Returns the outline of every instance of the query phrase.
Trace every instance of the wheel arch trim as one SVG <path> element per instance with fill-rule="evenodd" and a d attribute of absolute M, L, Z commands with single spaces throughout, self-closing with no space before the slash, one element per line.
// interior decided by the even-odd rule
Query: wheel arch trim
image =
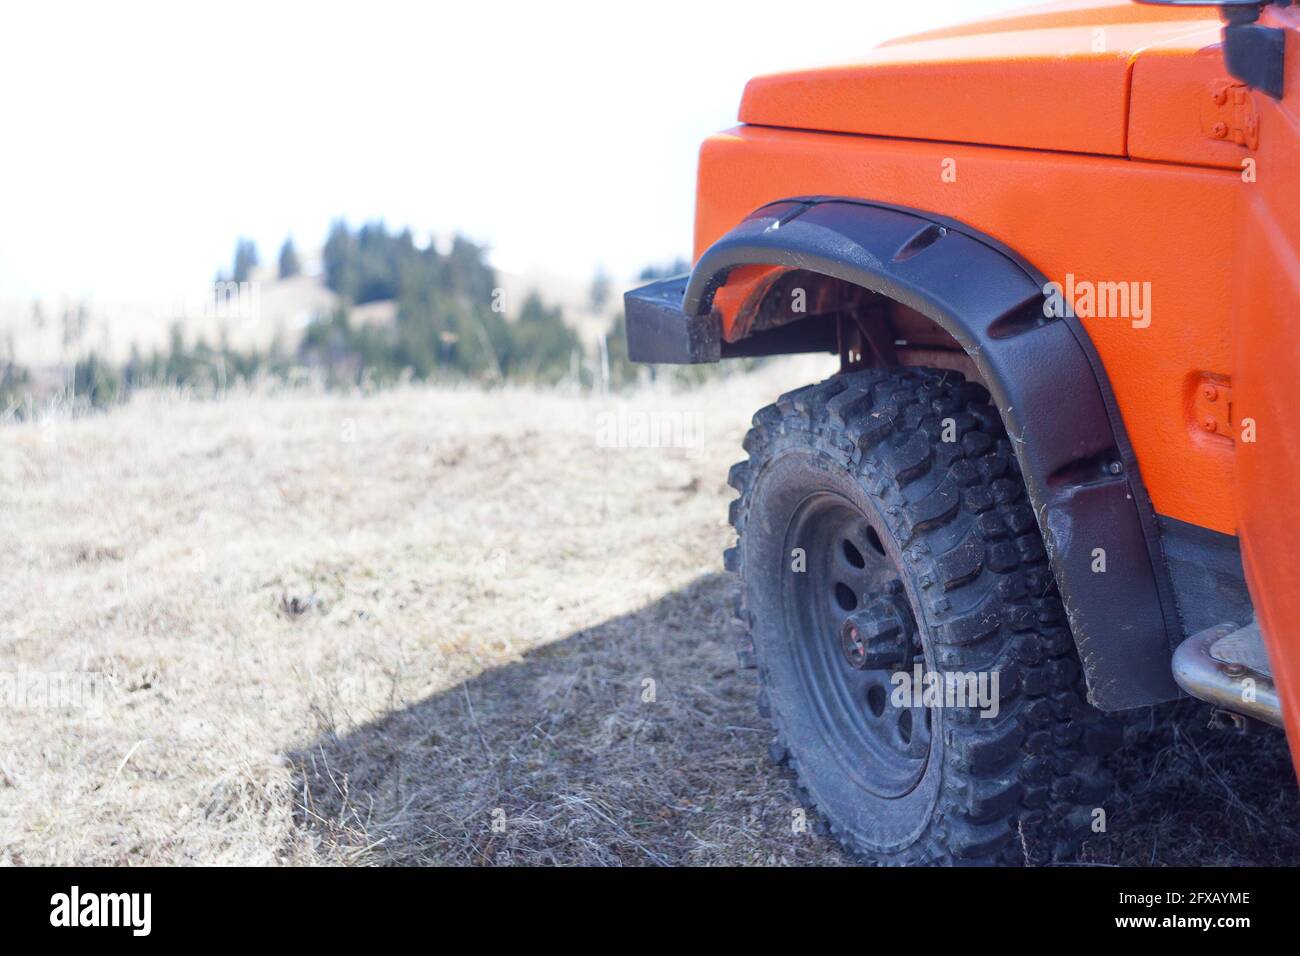
<path fill-rule="evenodd" d="M 1103 365 L 1083 325 L 1073 316 L 1048 318 L 1043 310 L 1047 277 L 1010 248 L 959 221 L 905 207 L 837 197 L 797 197 L 763 206 L 703 252 L 685 287 L 680 311 L 687 317 L 709 318 L 714 295 L 736 266 L 764 264 L 786 266 L 844 279 L 919 311 L 944 328 L 971 357 L 1001 414 L 1024 477 L 1087 678 L 1090 700 L 1106 711 L 1159 703 L 1181 695 L 1171 673 L 1171 654 L 1182 635 L 1154 512 Z"/>

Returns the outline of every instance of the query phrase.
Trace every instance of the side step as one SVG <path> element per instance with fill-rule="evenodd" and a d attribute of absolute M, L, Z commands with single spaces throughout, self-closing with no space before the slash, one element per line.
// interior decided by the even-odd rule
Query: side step
<path fill-rule="evenodd" d="M 1221 624 L 1197 633 L 1178 646 L 1174 652 L 1172 666 L 1175 680 L 1190 695 L 1228 711 L 1245 715 L 1281 727 L 1283 723 L 1280 702 L 1258 624 L 1253 622 L 1245 627 L 1229 624 Z"/>

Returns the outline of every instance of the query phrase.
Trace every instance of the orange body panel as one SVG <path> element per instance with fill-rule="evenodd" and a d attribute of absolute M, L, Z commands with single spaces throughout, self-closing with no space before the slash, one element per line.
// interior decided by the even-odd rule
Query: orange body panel
<path fill-rule="evenodd" d="M 854 196 L 936 211 L 968 223 L 1014 248 L 1054 280 L 1151 282 L 1151 325 L 1142 329 L 1121 318 L 1083 318 L 1107 368 L 1157 512 L 1228 533 L 1236 532 L 1232 443 L 1193 427 L 1191 377 L 1206 371 L 1231 379 L 1235 363 L 1225 307 L 1232 294 L 1233 258 L 1240 239 L 1242 182 L 1235 172 L 1137 163 L 1117 159 L 741 127 L 708 140 L 701 159 L 696 244 L 700 252 L 755 208 L 775 199 L 814 194 Z M 946 160 L 954 161 L 956 181 L 942 180 Z"/>
<path fill-rule="evenodd" d="M 1256 442 L 1236 442 L 1236 488 L 1238 524 L 1247 579 L 1278 684 L 1293 757 L 1300 768 L 1300 587 L 1292 574 L 1300 565 L 1300 410 L 1300 276 L 1300 9 L 1294 7 L 1274 17 L 1289 26 L 1285 99 L 1280 104 L 1263 97 L 1260 102 L 1260 141 L 1256 154 L 1258 182 L 1243 187 L 1243 242 L 1234 261 L 1233 296 L 1224 303 L 1234 347 L 1235 390 L 1240 420 L 1254 419 Z"/>
<path fill-rule="evenodd" d="M 1249 113 L 1257 117 L 1262 94 L 1250 92 L 1226 76 L 1219 41 L 1220 24 L 1211 22 L 1191 34 L 1144 49 L 1133 65 L 1129 120 L 1128 155 L 1135 159 L 1220 166 L 1240 172 L 1242 160 L 1258 147 L 1258 126 L 1254 137 L 1232 135 L 1236 113 Z M 1223 121 L 1223 137 L 1218 137 L 1213 126 Z"/>
<path fill-rule="evenodd" d="M 751 80 L 740 115 L 744 125 L 706 140 L 700 155 L 695 242 L 696 256 L 760 205 L 797 195 L 838 195 L 909 206 L 958 219 L 1011 246 L 1055 282 L 1136 283 L 1149 291 L 1147 317 L 1081 317 L 1105 365 L 1157 513 L 1241 538 L 1248 579 L 1282 694 L 1294 755 L 1300 756 L 1300 594 L 1288 572 L 1300 565 L 1300 406 L 1300 339 L 1293 332 L 1300 292 L 1300 9 L 1268 8 L 1267 23 L 1288 28 L 1287 97 L 1282 103 L 1241 87 L 1224 70 L 1215 10 L 1166 10 L 1110 0 L 1090 0 L 1030 11 L 1022 16 L 941 31 L 878 48 L 863 65 Z M 1202 406 L 1206 382 L 1231 385 L 1232 409 L 1210 424 Z M 1254 443 L 1234 433 L 1248 417 L 1256 422 Z"/>

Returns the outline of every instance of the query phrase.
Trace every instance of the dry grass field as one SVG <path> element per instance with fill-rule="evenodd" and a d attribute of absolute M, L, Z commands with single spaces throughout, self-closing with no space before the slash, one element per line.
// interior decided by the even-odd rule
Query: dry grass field
<path fill-rule="evenodd" d="M 108 415 L 0 427 L 0 671 L 18 686 L 69 674 L 103 692 L 76 702 L 10 701 L 0 715 L 0 861 L 24 864 L 510 864 L 838 864 L 842 857 L 816 832 L 793 833 L 789 787 L 765 759 L 768 732 L 753 710 L 753 674 L 736 669 L 726 608 L 734 585 L 719 566 L 728 539 L 726 474 L 753 410 L 822 369 L 801 360 L 679 394 L 649 389 L 625 400 L 511 389 L 402 388 L 364 397 L 298 391 L 203 402 L 149 394 Z M 1178 723 L 1136 716 L 1107 833 L 1087 848 L 1097 863 L 1297 863 L 1300 812 L 1285 750 L 1277 737 L 1239 738 L 1206 730 L 1203 711 L 1185 707 Z M 680 447 L 639 447 L 645 423 L 669 424 Z"/>

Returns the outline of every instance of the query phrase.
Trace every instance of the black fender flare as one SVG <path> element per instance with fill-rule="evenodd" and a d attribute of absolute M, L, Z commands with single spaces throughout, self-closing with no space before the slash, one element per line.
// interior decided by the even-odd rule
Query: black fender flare
<path fill-rule="evenodd" d="M 764 205 L 711 246 L 697 262 L 683 293 L 680 310 L 691 323 L 711 317 L 713 296 L 737 265 L 781 265 L 828 275 L 862 286 L 923 313 L 953 336 L 973 360 L 1000 411 L 1019 460 L 1086 675 L 1090 700 L 1105 711 L 1160 703 L 1182 696 L 1171 674 L 1171 651 L 1182 635 L 1154 512 L 1103 365 L 1084 327 L 1074 316 L 1050 318 L 1043 313 L 1047 277 L 1003 244 L 955 220 L 903 207 L 836 197 L 804 197 Z M 1104 549 L 1105 571 L 1094 571 L 1097 548 Z"/>

